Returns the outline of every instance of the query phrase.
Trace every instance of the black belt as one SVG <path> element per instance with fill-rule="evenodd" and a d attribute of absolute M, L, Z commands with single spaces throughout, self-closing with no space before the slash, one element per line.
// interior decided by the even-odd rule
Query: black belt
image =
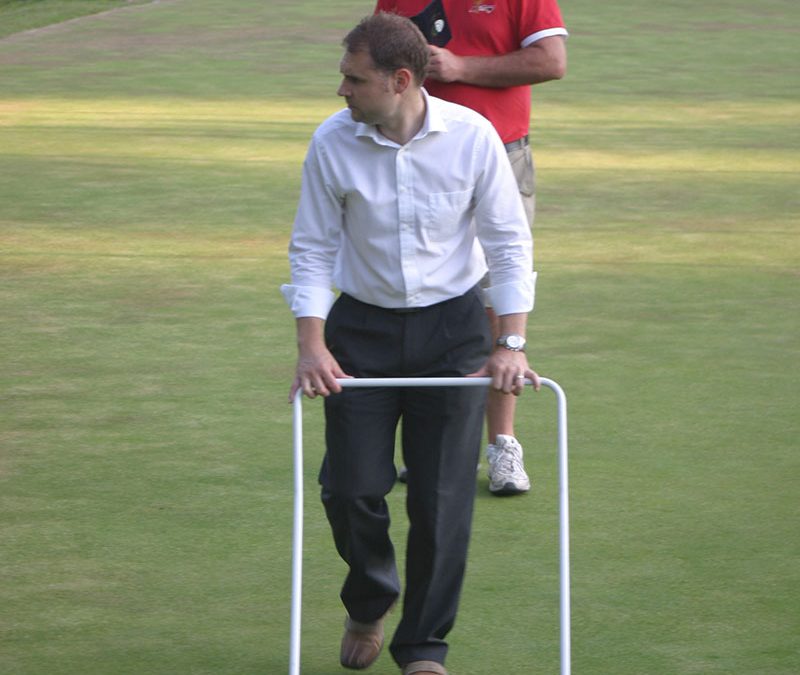
<path fill-rule="evenodd" d="M 407 314 L 416 313 L 422 311 L 426 307 L 403 307 L 399 308 L 383 308 L 387 311 L 396 314 Z"/>
<path fill-rule="evenodd" d="M 508 153 L 529 146 L 529 137 L 530 136 L 526 135 L 521 138 L 511 142 L 503 144 L 507 152 Z"/>
<path fill-rule="evenodd" d="M 372 305 L 371 306 L 381 310 L 395 314 L 411 314 L 416 313 L 441 305 L 458 300 L 473 292 L 482 293 L 479 285 L 477 285 L 461 296 L 457 296 L 440 302 L 433 305 L 390 308 L 381 307 Z M 356 303 L 367 304 L 343 292 L 340 297 L 345 298 Z"/>

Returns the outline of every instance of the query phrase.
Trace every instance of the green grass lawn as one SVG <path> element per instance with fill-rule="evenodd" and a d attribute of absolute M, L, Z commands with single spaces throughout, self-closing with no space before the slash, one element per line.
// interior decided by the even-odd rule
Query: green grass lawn
<path fill-rule="evenodd" d="M 132 6 L 0 39 L 0 556 L 0 672 L 9 675 L 283 673 L 288 667 L 291 518 L 291 408 L 286 402 L 295 356 L 293 321 L 277 289 L 288 276 L 286 251 L 306 145 L 316 125 L 341 105 L 335 96 L 341 36 L 373 5 L 359 0 L 328 2 L 173 0 Z M 793 0 L 623 3 L 562 2 L 570 32 L 568 78 L 535 89 L 534 118 L 538 192 L 536 258 L 541 280 L 530 332 L 532 364 L 566 388 L 570 407 L 573 627 L 573 672 L 585 675 L 795 674 L 800 671 L 800 469 L 797 379 L 800 350 L 800 191 L 800 76 L 796 68 L 800 9 Z M 555 673 L 559 669 L 555 401 L 545 390 L 522 399 L 518 423 L 535 489 L 524 498 L 498 500 L 480 483 L 468 578 L 448 664 L 454 675 Z M 342 617 L 338 593 L 343 574 L 313 485 L 321 451 L 321 405 L 305 404 L 307 467 L 303 674 L 335 674 Z M 398 549 L 404 541 L 403 488 L 390 495 Z M 0 27 L 20 4 L 0 2 Z M 397 672 L 387 655 L 370 672 Z"/>
<path fill-rule="evenodd" d="M 66 21 L 90 15 L 153 1 L 154 0 L 0 0 L 0 38 L 23 31 L 47 28 L 51 30 L 53 25 Z"/>

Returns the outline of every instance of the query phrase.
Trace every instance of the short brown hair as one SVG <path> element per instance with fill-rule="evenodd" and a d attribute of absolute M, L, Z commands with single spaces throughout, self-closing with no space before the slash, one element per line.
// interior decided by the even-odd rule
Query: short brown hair
<path fill-rule="evenodd" d="M 392 13 L 381 12 L 364 18 L 343 40 L 343 44 L 350 53 L 367 51 L 377 69 L 389 73 L 405 67 L 412 72 L 416 82 L 420 84 L 425 78 L 425 73 L 429 57 L 428 45 L 422 33 L 411 20 Z"/>

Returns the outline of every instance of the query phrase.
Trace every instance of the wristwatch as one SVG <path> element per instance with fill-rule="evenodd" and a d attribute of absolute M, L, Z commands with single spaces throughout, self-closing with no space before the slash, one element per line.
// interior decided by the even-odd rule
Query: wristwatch
<path fill-rule="evenodd" d="M 512 351 L 525 351 L 526 340 L 522 336 L 514 334 L 511 334 L 498 337 L 496 344 Z"/>

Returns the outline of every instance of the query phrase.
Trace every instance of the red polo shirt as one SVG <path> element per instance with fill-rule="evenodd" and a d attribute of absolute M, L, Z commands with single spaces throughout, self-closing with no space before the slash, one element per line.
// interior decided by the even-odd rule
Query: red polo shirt
<path fill-rule="evenodd" d="M 506 54 L 527 46 L 544 37 L 567 34 L 556 0 L 441 0 L 452 37 L 445 48 L 460 56 L 489 56 Z M 489 88 L 457 83 L 444 83 L 428 80 L 425 85 L 430 94 L 468 107 L 479 112 L 491 121 L 504 142 L 508 143 L 529 134 L 531 97 L 530 85 L 501 88 Z M 392 12 L 409 17 L 414 16 L 426 8 L 431 0 L 377 0 L 376 11 Z"/>

